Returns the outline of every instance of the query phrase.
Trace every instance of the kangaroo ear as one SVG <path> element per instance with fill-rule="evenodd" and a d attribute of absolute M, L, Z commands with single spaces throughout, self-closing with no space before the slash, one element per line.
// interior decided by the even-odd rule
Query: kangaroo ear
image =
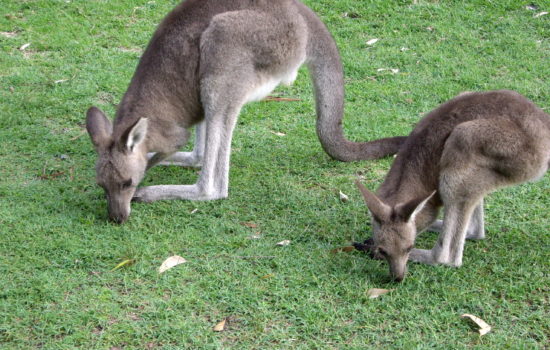
<path fill-rule="evenodd" d="M 86 119 L 86 128 L 91 138 L 92 143 L 98 152 L 101 150 L 106 148 L 111 141 L 112 128 L 112 124 L 101 110 L 95 107 L 88 108 Z"/>
<path fill-rule="evenodd" d="M 434 191 L 425 199 L 421 198 L 417 198 L 404 203 L 397 204 L 395 208 L 396 213 L 406 221 L 410 222 L 414 222 L 416 216 L 424 207 L 429 200 L 435 195 L 436 191 Z"/>
<path fill-rule="evenodd" d="M 367 206 L 370 211 L 375 218 L 379 221 L 384 221 L 390 219 L 391 210 L 390 206 L 382 202 L 375 194 L 371 192 L 358 180 L 356 180 L 355 183 L 359 189 L 363 196 Z"/>
<path fill-rule="evenodd" d="M 148 126 L 148 122 L 147 118 L 140 118 L 137 122 L 126 131 L 122 139 L 126 146 L 129 151 L 132 152 L 136 146 L 140 145 L 144 141 L 146 137 Z"/>

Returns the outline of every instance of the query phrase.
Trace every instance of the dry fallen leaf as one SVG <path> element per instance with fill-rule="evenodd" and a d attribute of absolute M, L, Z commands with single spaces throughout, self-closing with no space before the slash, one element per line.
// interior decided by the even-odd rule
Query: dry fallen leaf
<path fill-rule="evenodd" d="M 258 226 L 258 225 L 252 222 L 241 222 L 240 224 L 247 227 L 252 228 L 257 228 Z"/>
<path fill-rule="evenodd" d="M 55 84 L 58 84 L 68 81 L 68 79 L 62 79 L 54 81 Z"/>
<path fill-rule="evenodd" d="M 182 264 L 186 262 L 186 261 L 183 257 L 176 255 L 175 255 L 166 259 L 161 265 L 158 270 L 159 274 L 164 272 L 180 264 Z"/>
<path fill-rule="evenodd" d="M 381 68 L 377 69 L 377 72 L 390 71 L 391 71 L 392 74 L 397 74 L 399 71 L 399 69 L 395 68 Z"/>
<path fill-rule="evenodd" d="M 474 315 L 468 314 L 464 314 L 460 316 L 463 318 L 468 318 L 472 320 L 474 322 L 480 327 L 478 331 L 480 335 L 481 337 L 491 331 L 491 326 L 486 323 L 485 321 L 478 317 Z"/>
<path fill-rule="evenodd" d="M 0 32 L 0 36 L 1 35 L 7 38 L 13 38 L 17 36 L 17 33 L 15 32 Z"/>
<path fill-rule="evenodd" d="M 131 53 L 141 53 L 142 51 L 142 49 L 138 48 L 134 48 L 118 47 L 118 50 L 122 51 L 120 52 Z"/>
<path fill-rule="evenodd" d="M 123 267 L 131 265 L 136 262 L 135 261 L 134 259 L 126 259 L 117 265 L 111 270 L 112 272 L 117 270 Z"/>
<path fill-rule="evenodd" d="M 222 321 L 217 324 L 213 327 L 213 331 L 217 332 L 221 332 L 224 331 L 226 322 L 226 319 L 223 319 Z"/>
<path fill-rule="evenodd" d="M 289 98 L 272 96 L 268 96 L 266 97 L 265 97 L 264 101 L 271 101 L 282 102 L 286 102 L 301 101 L 300 99 L 294 98 Z"/>
<path fill-rule="evenodd" d="M 343 192 L 339 191 L 339 197 L 342 202 L 345 202 L 349 201 L 349 197 L 345 194 Z"/>
<path fill-rule="evenodd" d="M 340 247 L 332 249 L 330 252 L 334 254 L 334 253 L 345 252 L 350 252 L 355 250 L 355 247 L 353 246 L 343 246 L 345 247 Z"/>
<path fill-rule="evenodd" d="M 23 45 L 18 49 L 22 51 L 29 47 L 31 44 L 29 43 L 27 43 Z"/>
<path fill-rule="evenodd" d="M 285 240 L 281 241 L 275 244 L 278 246 L 285 246 L 289 245 L 291 241 L 289 240 Z"/>
<path fill-rule="evenodd" d="M 372 288 L 367 291 L 367 296 L 371 299 L 376 298 L 380 296 L 388 293 L 394 290 L 395 289 L 384 289 Z"/>
<path fill-rule="evenodd" d="M 537 18 L 548 14 L 550 12 L 543 11 L 545 12 L 536 13 L 538 14 L 534 15 L 534 18 Z"/>
<path fill-rule="evenodd" d="M 359 14 L 354 12 L 348 13 L 349 12 L 344 12 L 342 15 L 342 17 L 346 17 L 356 19 L 354 18 L 359 18 L 362 16 Z"/>
<path fill-rule="evenodd" d="M 381 39 L 375 38 L 369 40 L 365 43 L 370 46 L 371 46 L 375 44 L 376 42 L 380 40 Z"/>
<path fill-rule="evenodd" d="M 272 131 L 270 132 L 278 136 L 282 136 L 280 137 L 285 136 L 287 135 L 285 134 L 280 132 L 276 132 Z"/>

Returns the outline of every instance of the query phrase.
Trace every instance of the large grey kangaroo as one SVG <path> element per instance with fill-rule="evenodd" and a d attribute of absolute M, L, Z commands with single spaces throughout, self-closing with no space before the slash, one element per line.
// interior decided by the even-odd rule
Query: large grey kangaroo
<path fill-rule="evenodd" d="M 187 0 L 179 5 L 165 18 L 156 31 L 141 59 L 127 91 L 119 105 L 113 125 L 98 108 L 92 107 L 87 112 L 86 126 L 99 157 L 96 166 L 98 184 L 106 190 L 109 217 L 116 222 L 124 222 L 129 216 L 131 199 L 146 202 L 167 199 L 209 200 L 227 197 L 231 138 L 240 109 L 245 103 L 262 99 L 280 83 L 290 84 L 296 77 L 298 68 L 304 63 L 308 65 L 315 88 L 317 116 L 317 134 L 325 151 L 334 159 L 345 161 L 379 158 L 396 152 L 406 137 L 396 137 L 363 143 L 350 142 L 344 137 L 341 124 L 343 112 L 344 88 L 342 67 L 338 51 L 333 39 L 323 24 L 311 10 L 296 0 Z M 203 168 L 195 185 L 165 185 L 137 188 L 147 169 L 159 163 Z M 195 142 L 192 152 L 177 152 L 188 140 L 190 128 L 195 125 Z"/>
<path fill-rule="evenodd" d="M 391 276 L 398 281 L 404 280 L 408 260 L 430 264 L 444 264 L 457 267 L 461 265 L 465 239 L 484 239 L 483 196 L 496 189 L 540 178 L 546 173 L 550 165 L 550 116 L 527 99 L 516 92 L 503 90 L 478 93 L 464 93 L 445 103 L 429 113 L 419 122 L 401 148 L 384 181 L 375 194 L 367 190 L 360 182 L 356 181 L 371 213 L 373 232 L 373 241 L 368 248 L 374 256 L 388 260 Z M 431 250 L 414 249 L 416 235 L 426 229 L 440 232 L 437 242 Z M 444 219 L 435 221 L 442 205 L 444 209 Z"/>

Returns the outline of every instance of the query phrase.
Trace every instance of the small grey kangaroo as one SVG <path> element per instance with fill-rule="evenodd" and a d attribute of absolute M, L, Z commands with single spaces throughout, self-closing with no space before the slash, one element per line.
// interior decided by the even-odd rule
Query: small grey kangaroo
<path fill-rule="evenodd" d="M 332 158 L 343 161 L 379 158 L 396 152 L 406 137 L 396 137 L 367 142 L 350 142 L 343 136 L 342 125 L 344 88 L 342 64 L 335 42 L 322 22 L 309 8 L 295 0 L 187 0 L 176 7 L 160 24 L 141 58 L 127 91 L 118 107 L 113 125 L 98 108 L 92 107 L 87 112 L 86 127 L 99 157 L 96 164 L 97 182 L 106 191 L 109 217 L 116 222 L 124 222 L 129 217 L 131 199 L 146 202 L 168 199 L 213 200 L 227 197 L 231 139 L 239 112 L 245 103 L 262 99 L 280 83 L 289 84 L 296 78 L 299 67 L 304 63 L 309 67 L 315 89 L 317 117 L 317 133 L 323 148 Z M 137 188 L 147 169 L 157 164 L 202 167 L 197 183 L 192 185 L 162 185 Z M 190 152 L 176 152 L 187 143 L 192 126 L 196 126 L 194 149 Z"/>
<path fill-rule="evenodd" d="M 373 237 L 368 249 L 374 257 L 386 259 L 389 264 L 390 274 L 396 281 L 402 281 L 406 273 L 408 260 L 429 264 L 443 264 L 456 267 L 461 266 L 465 239 L 481 239 L 485 238 L 483 207 L 483 197 L 496 189 L 542 178 L 550 166 L 550 116 L 517 92 L 502 90 L 476 93 L 464 93 L 448 101 L 426 115 L 413 130 L 399 151 L 384 181 L 375 194 L 366 189 L 360 182 L 356 181 L 371 214 Z M 425 229 L 440 232 L 437 242 L 431 250 L 414 249 L 416 235 Z M 444 209 L 443 220 L 436 220 L 442 205 Z"/>

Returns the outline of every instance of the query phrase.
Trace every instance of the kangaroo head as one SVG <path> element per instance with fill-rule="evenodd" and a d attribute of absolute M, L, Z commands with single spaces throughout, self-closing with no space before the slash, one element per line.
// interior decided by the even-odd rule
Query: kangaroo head
<path fill-rule="evenodd" d="M 415 216 L 421 211 L 432 195 L 427 198 L 417 198 L 404 203 L 400 203 L 392 207 L 384 202 L 373 193 L 368 190 L 357 180 L 356 183 L 362 193 L 368 208 L 371 214 L 371 219 L 373 231 L 373 239 L 374 243 L 373 247 L 375 256 L 383 258 L 388 262 L 391 276 L 397 281 L 402 281 L 406 274 L 409 254 L 414 247 L 415 240 L 417 232 L 415 222 Z"/>
<path fill-rule="evenodd" d="M 98 155 L 96 166 L 96 183 L 104 189 L 108 204 L 108 211 L 110 219 L 118 223 L 122 223 L 128 219 L 131 210 L 130 203 L 138 185 L 143 178 L 147 163 L 146 152 L 143 147 L 147 129 L 147 119 L 142 118 L 125 130 L 119 139 L 113 139 L 113 127 L 102 111 L 95 107 L 91 107 L 87 112 L 86 127 Z"/>

